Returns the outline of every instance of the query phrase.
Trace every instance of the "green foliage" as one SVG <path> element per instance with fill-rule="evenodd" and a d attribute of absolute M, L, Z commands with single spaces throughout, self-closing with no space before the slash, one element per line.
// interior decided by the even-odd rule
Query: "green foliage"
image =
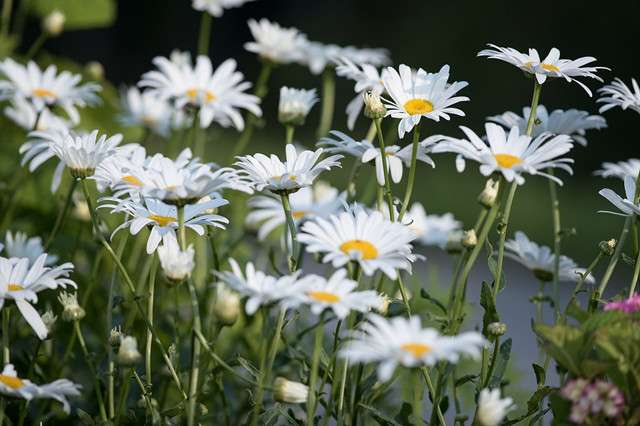
<path fill-rule="evenodd" d="M 54 10 L 58 10 L 65 14 L 65 30 L 76 30 L 107 27 L 114 23 L 116 16 L 117 6 L 115 0 L 30 0 L 28 4 L 30 12 L 39 17 L 45 17 Z"/>

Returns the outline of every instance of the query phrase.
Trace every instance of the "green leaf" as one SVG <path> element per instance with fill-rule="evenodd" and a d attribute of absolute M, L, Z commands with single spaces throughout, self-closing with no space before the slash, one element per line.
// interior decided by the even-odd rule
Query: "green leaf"
<path fill-rule="evenodd" d="M 545 369 L 541 366 L 537 364 L 532 364 L 532 365 L 536 379 L 537 385 L 539 386 L 543 386 L 546 380 L 546 373 Z"/>
<path fill-rule="evenodd" d="M 427 293 L 426 290 L 422 289 L 421 288 L 420 293 L 421 297 L 425 299 L 438 308 L 439 308 L 442 313 L 446 315 L 447 314 L 447 310 L 445 306 L 438 300 Z"/>
<path fill-rule="evenodd" d="M 493 374 L 489 383 L 489 387 L 492 388 L 499 387 L 505 372 L 510 357 L 512 346 L 512 340 L 513 339 L 509 338 L 500 345 L 496 360 Z"/>
<path fill-rule="evenodd" d="M 371 416 L 380 426 L 402 426 L 402 423 L 399 423 L 388 415 L 382 412 L 376 408 L 372 406 L 361 403 L 358 403 L 360 407 L 368 411 Z"/>
<path fill-rule="evenodd" d="M 475 374 L 468 374 L 470 375 L 466 375 L 459 378 L 455 381 L 455 387 L 458 387 L 463 385 L 468 382 L 473 381 L 479 377 L 479 375 Z"/>
<path fill-rule="evenodd" d="M 76 30 L 107 27 L 112 25 L 115 20 L 117 12 L 116 2 L 113 0 L 31 0 L 28 4 L 30 8 L 30 12 L 35 15 L 42 18 L 46 16 L 54 10 L 60 10 L 65 16 L 65 30 Z"/>
<path fill-rule="evenodd" d="M 489 324 L 499 321 L 499 316 L 496 307 L 494 303 L 492 292 L 490 286 L 484 281 L 481 288 L 480 303 L 484 309 L 483 322 L 483 329 L 482 331 L 485 336 L 488 336 L 488 332 L 487 329 Z"/>
<path fill-rule="evenodd" d="M 576 300 L 572 299 L 567 309 L 567 315 L 575 319 L 581 323 L 585 322 L 589 318 L 589 314 L 586 310 L 582 309 Z"/>
<path fill-rule="evenodd" d="M 544 398 L 556 391 L 558 389 L 548 386 L 543 386 L 545 387 L 538 388 L 528 401 L 527 404 L 527 412 L 521 416 L 517 418 L 512 420 L 508 420 L 502 423 L 505 426 L 513 425 L 518 424 L 525 419 L 530 416 L 534 415 L 539 409 L 540 405 Z"/>

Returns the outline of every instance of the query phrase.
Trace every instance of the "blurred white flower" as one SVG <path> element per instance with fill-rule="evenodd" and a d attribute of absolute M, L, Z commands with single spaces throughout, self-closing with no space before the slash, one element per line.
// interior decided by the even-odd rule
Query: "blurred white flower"
<path fill-rule="evenodd" d="M 130 126 L 143 126 L 162 136 L 167 136 L 172 126 L 172 122 L 173 110 L 171 106 L 166 100 L 162 99 L 156 94 L 148 91 L 143 93 L 135 87 L 130 87 L 121 96 L 124 112 L 119 120 L 125 125 Z"/>
<path fill-rule="evenodd" d="M 29 238 L 27 234 L 22 232 L 16 232 L 14 235 L 11 231 L 7 231 L 5 238 L 5 243 L 4 250 L 8 257 L 15 258 L 26 258 L 29 260 L 29 264 L 32 265 L 44 252 L 41 238 L 37 236 Z M 45 265 L 49 266 L 55 263 L 58 259 L 58 257 L 54 255 L 48 254 L 46 258 Z"/>
<path fill-rule="evenodd" d="M 164 275 L 171 281 L 180 282 L 189 277 L 195 265 L 194 256 L 195 258 L 195 251 L 192 245 L 188 246 L 185 251 L 182 251 L 176 239 L 172 238 L 168 238 L 157 248 L 157 252 Z"/>
<path fill-rule="evenodd" d="M 64 131 L 71 127 L 71 123 L 62 118 L 55 115 L 46 107 L 38 113 L 33 104 L 22 98 L 16 97 L 11 100 L 11 104 L 4 108 L 4 114 L 17 125 L 24 129 L 29 131 L 36 130 L 48 130 L 50 129 Z"/>
<path fill-rule="evenodd" d="M 284 86 L 280 89 L 280 94 L 278 114 L 279 121 L 286 125 L 302 125 L 311 109 L 318 101 L 317 93 L 315 89 L 308 90 L 291 88 Z"/>
<path fill-rule="evenodd" d="M 427 246 L 435 246 L 444 249 L 452 233 L 461 230 L 462 223 L 454 218 L 453 213 L 446 213 L 442 215 L 431 214 L 427 215 L 424 208 L 420 203 L 415 202 L 403 217 L 403 221 L 406 225 L 417 237 L 416 241 L 421 244 Z"/>
<path fill-rule="evenodd" d="M 54 9 L 54 10 L 44 17 L 42 23 L 42 28 L 48 35 L 53 37 L 57 36 L 62 33 L 66 19 L 65 15 L 58 9 Z"/>
<path fill-rule="evenodd" d="M 640 216 L 640 203 L 636 202 L 636 195 L 637 191 L 636 178 L 627 174 L 624 178 L 625 197 L 623 198 L 614 191 L 608 188 L 600 190 L 599 194 L 605 198 L 622 212 L 600 211 L 601 212 L 614 214 L 623 216 L 638 215 Z"/>
<path fill-rule="evenodd" d="M 640 87 L 635 79 L 631 80 L 633 90 L 626 85 L 621 79 L 617 78 L 612 82 L 597 90 L 602 95 L 596 102 L 604 104 L 600 107 L 599 112 L 602 113 L 615 107 L 619 107 L 624 110 L 628 108 L 640 114 Z"/>
<path fill-rule="evenodd" d="M 632 158 L 631 159 L 614 163 L 608 162 L 604 162 L 601 169 L 595 172 L 595 175 L 601 176 L 606 178 L 609 177 L 615 177 L 623 180 L 627 175 L 636 178 L 640 172 L 640 159 Z"/>
<path fill-rule="evenodd" d="M 248 51 L 256 54 L 268 61 L 279 64 L 286 64 L 299 61 L 304 57 L 304 51 L 308 45 L 306 37 L 298 30 L 294 28 L 285 28 L 264 18 L 259 21 L 252 19 L 248 21 L 249 28 L 254 38 L 254 41 L 245 43 L 244 47 Z"/>
<path fill-rule="evenodd" d="M 254 0 L 192 0 L 192 7 L 196 10 L 200 11 L 204 11 L 215 17 L 221 17 L 223 14 L 225 9 L 235 8 Z"/>
<path fill-rule="evenodd" d="M 499 388 L 493 389 L 486 388 L 481 390 L 478 399 L 478 403 L 477 416 L 480 426 L 497 426 L 501 424 L 507 413 L 515 408 L 512 398 L 501 398 L 501 392 Z"/>

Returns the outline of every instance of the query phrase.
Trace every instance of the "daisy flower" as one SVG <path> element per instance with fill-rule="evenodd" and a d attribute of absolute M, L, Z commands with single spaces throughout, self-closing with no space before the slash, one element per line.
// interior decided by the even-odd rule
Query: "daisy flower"
<path fill-rule="evenodd" d="M 232 271 L 215 272 L 219 279 L 231 288 L 243 295 L 248 297 L 245 306 L 245 310 L 248 315 L 252 315 L 262 306 L 267 306 L 277 302 L 286 301 L 285 306 L 289 307 L 295 299 L 295 294 L 303 289 L 296 284 L 299 273 L 283 276 L 279 278 L 268 275 L 261 271 L 255 269 L 253 263 L 247 262 L 244 273 L 234 258 L 229 259 L 229 261 Z"/>
<path fill-rule="evenodd" d="M 339 353 L 341 357 L 356 363 L 378 363 L 377 374 L 380 381 L 385 382 L 391 379 L 394 371 L 398 365 L 410 368 L 425 366 L 432 366 L 441 361 L 456 363 L 464 356 L 478 358 L 482 347 L 487 343 L 480 333 L 474 332 L 467 332 L 454 336 L 442 336 L 434 328 L 422 328 L 419 316 L 414 316 L 408 319 L 397 317 L 386 319 L 375 314 L 370 314 L 357 330 L 351 334 L 351 339 Z"/>
<path fill-rule="evenodd" d="M 120 195 L 120 190 L 124 188 L 123 193 L 129 193 L 134 192 L 129 185 L 139 188 L 141 182 L 132 174 L 145 165 L 147 160 L 146 149 L 142 146 L 138 144 L 126 144 L 116 148 L 116 153 L 105 160 L 97 167 L 91 179 L 96 181 L 97 188 L 99 192 L 105 192 L 108 188 L 116 192 L 116 196 Z"/>
<path fill-rule="evenodd" d="M 350 155 L 361 161 L 365 152 L 370 149 L 375 149 L 375 146 L 369 141 L 365 139 L 358 141 L 340 131 L 333 130 L 329 132 L 331 137 L 323 137 L 318 141 L 317 146 L 323 147 L 327 153 L 332 154 L 338 153 Z"/>
<path fill-rule="evenodd" d="M 32 305 L 38 301 L 37 293 L 47 289 L 66 288 L 67 285 L 77 288 L 76 284 L 68 277 L 73 269 L 73 264 L 67 263 L 54 267 L 46 267 L 47 254 L 43 252 L 31 265 L 28 258 L 8 258 L 0 257 L 0 310 L 6 300 L 13 300 L 24 318 L 41 340 L 47 337 L 47 329 L 40 315 Z"/>
<path fill-rule="evenodd" d="M 9 231 L 7 231 L 4 248 L 6 254 L 11 258 L 26 258 L 29 260 L 29 264 L 32 265 L 44 252 L 41 237 L 33 237 L 29 238 L 28 235 L 22 232 L 17 232 L 13 234 Z M 48 254 L 44 265 L 51 265 L 57 262 L 57 256 Z M 0 250 L 2 250 L 1 244 L 0 246 Z"/>
<path fill-rule="evenodd" d="M 279 121 L 286 125 L 302 125 L 311 109 L 318 101 L 317 93 L 315 89 L 308 90 L 302 89 L 289 88 L 285 86 L 280 89 L 279 109 L 278 111 Z"/>
<path fill-rule="evenodd" d="M 167 136 L 172 126 L 173 114 L 173 110 L 171 106 L 166 100 L 162 99 L 156 94 L 148 91 L 143 93 L 135 87 L 130 87 L 126 92 L 122 94 L 122 105 L 124 112 L 119 120 L 126 126 L 142 126 L 162 136 Z"/>
<path fill-rule="evenodd" d="M 453 213 L 446 213 L 442 215 L 427 215 L 424 208 L 421 204 L 416 202 L 411 207 L 402 220 L 410 230 L 415 234 L 417 242 L 425 246 L 435 246 L 444 249 L 452 234 L 462 230 L 462 223 L 454 218 Z"/>
<path fill-rule="evenodd" d="M 404 167 L 410 168 L 412 157 L 412 145 L 408 145 L 403 148 L 397 145 L 390 145 L 385 147 L 386 164 L 391 180 L 396 184 L 401 181 Z M 380 149 L 376 147 L 371 147 L 366 150 L 361 157 L 361 162 L 366 163 L 375 159 L 376 178 L 380 186 L 384 186 L 385 182 L 384 169 Z M 426 144 L 421 143 L 418 147 L 416 159 L 432 166 L 435 167 L 435 162 L 425 153 L 429 152 L 432 143 Z"/>
<path fill-rule="evenodd" d="M 341 49 L 340 55 L 353 63 L 360 64 L 369 64 L 375 67 L 379 67 L 389 65 L 391 62 L 389 50 L 382 48 L 361 48 L 350 46 L 346 46 Z"/>
<path fill-rule="evenodd" d="M 597 90 L 603 95 L 595 102 L 604 104 L 600 107 L 599 112 L 602 113 L 615 107 L 619 107 L 624 110 L 628 108 L 640 113 L 640 87 L 635 79 L 630 80 L 634 89 L 632 91 L 621 79 L 617 78 L 611 83 Z"/>
<path fill-rule="evenodd" d="M 493 44 L 487 44 L 493 49 L 486 49 L 479 52 L 477 56 L 483 56 L 492 59 L 498 59 L 513 65 L 525 72 L 534 76 L 539 84 L 543 84 L 547 78 L 563 78 L 569 82 L 575 81 L 578 84 L 592 97 L 592 94 L 589 88 L 576 78 L 583 77 L 592 78 L 602 82 L 602 79 L 595 74 L 600 70 L 609 70 L 609 68 L 597 66 L 585 66 L 597 60 L 593 57 L 581 57 L 575 60 L 563 59 L 560 58 L 560 52 L 556 47 L 552 48 L 547 56 L 542 61 L 536 49 L 530 49 L 528 54 L 522 53 L 510 47 L 500 47 Z"/>
<path fill-rule="evenodd" d="M 616 177 L 620 179 L 624 179 L 626 175 L 636 178 L 640 172 L 640 159 L 633 158 L 626 161 L 622 161 L 615 163 L 607 162 L 603 163 L 602 167 L 603 168 L 595 172 L 595 175 L 601 176 L 606 178 L 609 177 Z"/>
<path fill-rule="evenodd" d="M 50 65 L 43 72 L 34 61 L 30 61 L 26 66 L 19 64 L 9 57 L 0 63 L 0 72 L 7 80 L 0 80 L 0 100 L 15 98 L 21 98 L 30 101 L 37 111 L 56 106 L 62 108 L 74 124 L 79 123 L 80 117 L 77 108 L 99 103 L 99 97 L 95 94 L 102 89 L 97 83 L 87 83 L 79 85 L 82 76 L 65 71 L 58 74 L 56 65 Z"/>
<path fill-rule="evenodd" d="M 614 191 L 608 188 L 600 190 L 599 194 L 605 198 L 623 213 L 607 211 L 601 211 L 599 212 L 614 214 L 623 216 L 640 215 L 640 203 L 636 202 L 637 195 L 636 178 L 627 174 L 624 178 L 625 197 L 623 198 Z"/>
<path fill-rule="evenodd" d="M 64 411 L 68 414 L 70 411 L 70 406 L 67 397 L 72 396 L 80 396 L 81 385 L 72 382 L 66 379 L 60 379 L 50 383 L 42 385 L 37 385 L 26 379 L 19 378 L 13 364 L 6 364 L 0 375 L 0 391 L 3 395 L 25 399 L 27 401 L 34 399 L 53 399 L 63 404 Z"/>
<path fill-rule="evenodd" d="M 325 217 L 336 212 L 346 200 L 346 193 L 341 193 L 336 189 L 323 182 L 317 182 L 312 186 L 302 188 L 289 196 L 293 219 L 297 224 L 315 217 Z M 258 195 L 248 200 L 248 206 L 252 209 L 246 218 L 246 223 L 252 226 L 261 225 L 258 231 L 258 239 L 263 240 L 276 228 L 285 225 L 286 219 L 280 198 L 272 195 Z"/>
<path fill-rule="evenodd" d="M 222 17 L 224 10 L 239 7 L 253 0 L 192 0 L 192 7 L 196 10 L 206 12 L 214 17 Z"/>
<path fill-rule="evenodd" d="M 352 311 L 366 313 L 374 309 L 378 309 L 382 304 L 382 299 L 376 292 L 371 290 L 361 291 L 353 291 L 359 286 L 357 282 L 347 278 L 347 271 L 344 269 L 339 269 L 333 273 L 329 279 L 316 275 L 308 275 L 300 279 L 296 285 L 304 288 L 297 296 L 301 304 L 309 306 L 314 315 L 319 315 L 326 310 L 330 310 L 340 319 L 344 319 Z"/>
<path fill-rule="evenodd" d="M 606 120 L 602 116 L 596 115 L 591 115 L 587 112 L 574 109 L 565 110 L 555 109 L 550 114 L 543 105 L 538 105 L 536 112 L 536 123 L 533 128 L 532 136 L 537 137 L 544 133 L 549 133 L 559 135 L 568 135 L 575 141 L 584 146 L 588 145 L 585 136 L 586 130 L 607 128 Z M 526 131 L 531 109 L 530 107 L 524 107 L 522 116 L 510 111 L 506 112 L 501 115 L 493 116 L 486 119 L 499 124 L 508 129 L 515 127 L 519 128 L 521 134 L 526 134 Z"/>
<path fill-rule="evenodd" d="M 304 52 L 308 45 L 308 42 L 305 35 L 295 28 L 285 28 L 276 23 L 273 23 L 264 18 L 259 21 L 252 19 L 248 20 L 248 25 L 254 39 L 254 41 L 245 43 L 244 47 L 248 51 L 258 55 L 263 59 L 278 64 L 286 64 L 299 61 L 303 58 Z"/>
<path fill-rule="evenodd" d="M 343 48 L 334 44 L 327 44 L 316 42 L 308 41 L 302 50 L 302 55 L 298 61 L 302 66 L 307 66 L 312 74 L 317 75 L 321 74 L 325 70 L 328 65 L 332 65 L 335 58 L 342 54 Z"/>
<path fill-rule="evenodd" d="M 64 131 L 71 127 L 71 123 L 55 115 L 48 109 L 44 109 L 39 113 L 31 103 L 22 98 L 16 97 L 11 100 L 11 104 L 4 108 L 4 114 L 17 125 L 22 128 L 29 131 L 36 130 L 47 130 L 52 129 Z"/>
<path fill-rule="evenodd" d="M 151 227 L 145 251 L 149 254 L 154 253 L 161 241 L 165 244 L 171 244 L 168 240 L 177 240 L 176 231 L 179 227 L 177 215 L 177 207 L 152 198 L 144 198 L 143 201 L 108 199 L 103 200 L 102 208 L 111 208 L 111 213 L 125 213 L 127 218 L 124 223 L 118 226 L 113 232 L 112 236 L 122 229 L 129 228 L 131 234 L 136 236 L 145 225 Z M 210 210 L 228 204 L 227 200 L 220 198 L 216 198 L 211 200 L 195 204 L 189 204 L 184 207 L 185 227 L 192 230 L 201 236 L 205 234 L 205 225 L 224 229 L 225 225 L 229 223 L 228 219 L 220 215 L 209 213 Z"/>
<path fill-rule="evenodd" d="M 403 64 L 399 68 L 399 72 L 391 67 L 387 67 L 387 72 L 382 79 L 383 84 L 391 100 L 386 101 L 388 109 L 387 115 L 399 119 L 398 134 L 401 139 L 417 125 L 422 117 L 437 121 L 441 118 L 450 120 L 450 114 L 464 116 L 464 111 L 451 107 L 457 103 L 470 100 L 468 97 L 454 95 L 469 84 L 465 82 L 458 82 L 448 83 L 449 75 L 449 65 L 443 66 L 439 72 L 434 74 L 429 74 L 421 68 L 414 74 L 408 66 Z"/>
<path fill-rule="evenodd" d="M 397 269 L 411 271 L 411 263 L 416 260 L 416 256 L 411 253 L 412 248 L 411 243 L 416 237 L 405 225 L 386 219 L 383 214 L 377 211 L 368 213 L 363 209 L 358 208 L 326 218 L 318 218 L 305 222 L 297 239 L 306 246 L 306 250 L 311 253 L 323 253 L 323 262 L 332 264 L 335 269 L 345 266 L 350 261 L 358 263 L 367 276 L 373 275 L 377 270 L 381 270 L 392 280 L 397 279 L 398 274 Z"/>
<path fill-rule="evenodd" d="M 261 116 L 262 112 L 259 106 L 260 100 L 257 96 L 245 93 L 251 86 L 250 82 L 243 81 L 244 75 L 236 70 L 236 61 L 232 59 L 226 59 L 214 72 L 210 59 L 201 55 L 197 57 L 195 67 L 188 64 L 179 65 L 164 57 L 157 57 L 152 60 L 158 69 L 145 73 L 138 86 L 149 87 L 149 92 L 162 100 L 173 100 L 176 109 L 180 110 L 188 106 L 196 109 L 201 128 L 207 128 L 214 120 L 223 127 L 228 127 L 232 125 L 239 130 L 244 129 L 244 120 L 239 110 L 244 109 L 257 116 Z"/>
<path fill-rule="evenodd" d="M 165 243 L 157 248 L 158 258 L 165 276 L 171 281 L 180 282 L 189 277 L 195 266 L 195 260 L 194 262 L 195 252 L 193 246 L 189 245 L 185 251 L 181 251 L 177 239 L 167 238 Z"/>
<path fill-rule="evenodd" d="M 490 389 L 486 388 L 481 390 L 478 399 L 478 403 L 477 416 L 480 426 L 497 426 L 501 424 L 507 413 L 515 408 L 512 398 L 501 398 L 501 393 L 500 389 Z"/>
<path fill-rule="evenodd" d="M 464 171 L 466 158 L 480 163 L 480 171 L 484 176 L 488 176 L 495 172 L 501 173 L 508 182 L 515 181 L 520 185 L 524 183 L 523 173 L 545 176 L 561 185 L 563 183 L 557 178 L 541 171 L 550 168 L 558 168 L 572 173 L 570 166 L 573 160 L 562 156 L 574 148 L 570 137 L 566 135 L 553 136 L 549 134 L 540 135 L 534 139 L 525 135 L 521 135 L 518 127 L 511 128 L 508 134 L 502 127 L 494 123 L 485 123 L 487 141 L 483 140 L 467 127 L 460 127 L 468 139 L 457 139 L 449 137 L 442 137 L 442 141 L 433 148 L 432 152 L 452 152 L 458 154 L 456 165 L 459 172 Z"/>
<path fill-rule="evenodd" d="M 339 160 L 343 157 L 339 155 L 334 155 L 318 161 L 323 152 L 323 148 L 315 151 L 305 150 L 299 153 L 292 144 L 287 144 L 285 163 L 273 154 L 269 157 L 263 154 L 250 155 L 237 157 L 239 161 L 235 163 L 246 173 L 248 178 L 258 191 L 266 189 L 276 193 L 292 193 L 303 187 L 312 185 L 313 181 L 324 171 L 329 170 L 334 167 L 340 167 Z"/>
<path fill-rule="evenodd" d="M 506 251 L 506 255 L 524 266 L 532 272 L 536 278 L 544 282 L 548 282 L 553 280 L 556 258 L 552 250 L 548 247 L 539 245 L 532 241 L 522 232 L 520 231 L 515 233 L 515 239 L 507 240 L 505 244 Z M 580 280 L 580 275 L 587 271 L 583 268 L 579 268 L 575 262 L 566 256 L 561 255 L 559 263 L 559 281 L 572 281 L 576 282 Z M 596 281 L 590 274 L 584 282 L 593 283 Z"/>

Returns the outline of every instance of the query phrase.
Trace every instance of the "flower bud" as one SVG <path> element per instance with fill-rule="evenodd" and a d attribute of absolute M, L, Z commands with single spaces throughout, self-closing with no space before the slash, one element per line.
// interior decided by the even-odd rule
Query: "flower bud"
<path fill-rule="evenodd" d="M 485 182 L 485 187 L 478 197 L 478 202 L 486 208 L 491 208 L 494 204 L 498 194 L 499 185 L 499 181 L 495 181 L 492 179 L 488 179 L 486 183 Z"/>
<path fill-rule="evenodd" d="M 109 343 L 113 348 L 117 348 L 120 345 L 123 335 L 121 331 L 121 327 L 120 326 L 116 326 L 111 329 L 109 337 Z"/>
<path fill-rule="evenodd" d="M 60 11 L 56 9 L 51 12 L 43 19 L 42 24 L 42 30 L 50 36 L 56 37 L 63 32 L 64 28 L 64 24 L 66 19 L 64 14 Z"/>
<path fill-rule="evenodd" d="M 363 93 L 364 107 L 364 115 L 369 118 L 374 119 L 380 119 L 386 116 L 387 110 L 385 106 L 382 102 L 379 94 L 378 94 L 370 90 Z"/>
<path fill-rule="evenodd" d="M 57 321 L 57 316 L 55 316 L 51 310 L 47 310 L 42 316 L 42 320 L 47 330 L 48 335 L 49 334 L 51 333 L 56 321 Z"/>
<path fill-rule="evenodd" d="M 617 242 L 615 239 L 611 239 L 607 241 L 602 241 L 599 243 L 599 247 L 602 253 L 608 256 L 610 256 L 614 253 Z"/>
<path fill-rule="evenodd" d="M 474 229 L 464 231 L 462 239 L 462 246 L 466 248 L 472 249 L 476 246 L 478 242 L 476 233 Z"/>
<path fill-rule="evenodd" d="M 491 336 L 496 337 L 501 336 L 505 334 L 507 330 L 507 326 L 505 323 L 499 322 L 493 322 L 489 324 L 488 323 L 487 330 L 488 332 Z"/>
<path fill-rule="evenodd" d="M 220 323 L 226 326 L 230 326 L 234 324 L 239 316 L 241 311 L 240 302 L 240 297 L 234 292 L 228 289 L 225 285 L 221 283 L 217 285 L 215 301 L 213 307 L 213 312 Z"/>
<path fill-rule="evenodd" d="M 276 401 L 287 403 L 292 403 L 294 404 L 307 402 L 309 387 L 299 382 L 290 381 L 282 377 L 277 377 L 274 382 L 274 397 Z"/>
<path fill-rule="evenodd" d="M 125 366 L 132 366 L 139 362 L 141 355 L 138 349 L 137 341 L 135 337 L 131 336 L 124 336 L 121 340 L 119 349 L 117 355 L 117 360 L 120 365 Z"/>
<path fill-rule="evenodd" d="M 381 302 L 380 304 L 376 309 L 376 310 L 379 314 L 384 316 L 388 313 L 388 309 L 391 302 L 391 298 L 384 293 L 379 294 Z"/>
<path fill-rule="evenodd" d="M 103 80 L 105 75 L 105 71 L 103 66 L 100 62 L 96 61 L 89 61 L 85 66 L 86 73 L 94 80 Z"/>
<path fill-rule="evenodd" d="M 62 320 L 69 322 L 74 321 L 78 321 L 84 318 L 86 313 L 84 309 L 79 305 L 77 298 L 76 293 L 61 292 L 58 298 L 59 301 L 63 306 Z"/>

